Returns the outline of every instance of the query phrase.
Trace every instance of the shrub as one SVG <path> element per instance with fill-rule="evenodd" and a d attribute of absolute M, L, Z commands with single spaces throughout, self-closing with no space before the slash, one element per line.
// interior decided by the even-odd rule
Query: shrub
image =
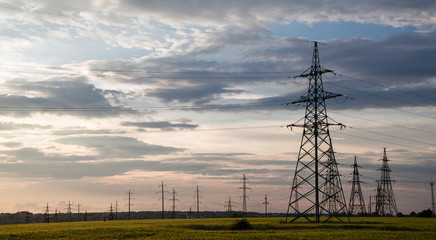
<path fill-rule="evenodd" d="M 243 219 L 242 219 L 238 221 L 232 225 L 231 230 L 252 230 L 253 228 L 253 226 L 247 221 L 249 220 Z"/>

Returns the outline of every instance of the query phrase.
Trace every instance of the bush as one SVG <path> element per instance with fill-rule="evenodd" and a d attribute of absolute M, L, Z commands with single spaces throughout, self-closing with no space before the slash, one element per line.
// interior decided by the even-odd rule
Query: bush
<path fill-rule="evenodd" d="M 253 226 L 247 221 L 249 220 L 243 219 L 240 220 L 236 222 L 236 223 L 232 225 L 231 230 L 252 230 L 253 228 Z"/>

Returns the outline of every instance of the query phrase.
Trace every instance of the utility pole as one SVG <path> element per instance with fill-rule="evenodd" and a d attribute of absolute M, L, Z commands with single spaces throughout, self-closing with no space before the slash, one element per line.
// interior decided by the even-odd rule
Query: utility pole
<path fill-rule="evenodd" d="M 196 196 L 196 200 L 197 214 L 197 218 L 200 218 L 200 202 L 199 197 L 200 199 L 200 193 L 198 185 L 197 186 L 197 190 L 195 192 Z"/>
<path fill-rule="evenodd" d="M 251 190 L 251 188 L 247 187 L 247 183 L 248 179 L 246 178 L 245 174 L 243 174 L 243 178 L 241 180 L 243 185 L 237 189 L 242 189 L 243 193 L 242 197 L 241 197 L 243 201 L 242 211 L 244 216 L 246 216 L 247 212 L 247 205 L 246 201 L 249 199 L 247 195 L 246 190 L 249 189 Z"/>
<path fill-rule="evenodd" d="M 266 205 L 265 206 L 265 217 L 269 216 L 268 215 L 268 210 L 267 206 L 269 203 L 267 199 L 267 194 L 265 194 L 264 202 L 262 204 Z"/>
<path fill-rule="evenodd" d="M 372 204 L 371 195 L 369 195 L 369 199 L 368 212 L 368 213 L 370 217 L 372 213 Z"/>
<path fill-rule="evenodd" d="M 173 187 L 172 194 L 172 198 L 168 200 L 172 201 L 172 216 L 173 220 L 175 217 L 175 213 L 176 207 L 175 202 L 180 200 L 178 199 L 176 199 L 176 194 L 177 194 L 174 189 Z"/>
<path fill-rule="evenodd" d="M 318 42 L 314 42 L 314 47 L 312 61 L 312 65 L 302 74 L 293 78 L 302 77 L 309 79 L 309 87 L 306 95 L 295 101 L 291 102 L 293 104 L 305 104 L 306 110 L 303 124 L 297 123 L 287 125 L 288 128 L 299 127 L 303 128 L 303 133 L 290 195 L 286 219 L 287 223 L 292 208 L 297 214 L 290 222 L 293 222 L 301 217 L 305 218 L 308 222 L 314 222 L 308 217 L 315 212 L 315 222 L 319 224 L 322 211 L 327 215 L 326 222 L 332 218 L 335 218 L 342 222 L 341 215 L 346 215 L 347 211 L 346 202 L 334 153 L 330 135 L 329 126 L 335 125 L 341 128 L 346 127 L 342 124 L 332 120 L 328 117 L 325 100 L 345 96 L 341 94 L 337 94 L 324 91 L 322 77 L 326 73 L 333 73 L 333 71 L 321 66 L 318 51 Z M 305 207 L 301 210 L 296 208 L 296 203 L 300 203 L 300 208 Z M 335 122 L 329 124 L 329 120 Z"/>
<path fill-rule="evenodd" d="M 71 203 L 70 200 L 67 206 L 67 212 L 66 212 L 69 216 L 69 221 L 72 222 L 72 212 Z"/>
<path fill-rule="evenodd" d="M 160 186 L 159 184 L 159 187 L 161 187 L 161 191 L 156 192 L 159 193 L 161 193 L 161 198 L 160 198 L 162 202 L 162 219 L 164 219 L 164 211 L 165 213 L 164 206 L 165 198 L 164 194 L 169 192 L 167 191 L 165 191 L 164 188 L 165 187 L 167 186 L 163 184 L 163 180 Z"/>
<path fill-rule="evenodd" d="M 49 223 L 50 222 L 49 219 L 49 213 L 50 215 L 49 211 L 49 207 L 48 202 L 45 209 L 44 217 L 44 221 L 45 223 Z"/>
<path fill-rule="evenodd" d="M 392 187 L 392 182 L 396 182 L 390 179 L 390 174 L 391 170 L 389 168 L 388 161 L 391 161 L 387 158 L 386 149 L 385 147 L 382 161 L 382 166 L 380 170 L 381 172 L 381 179 L 377 181 L 378 185 L 377 189 L 376 204 L 376 213 L 380 216 L 384 216 L 388 215 L 392 216 L 398 213 L 395 199 Z"/>
<path fill-rule="evenodd" d="M 364 200 L 362 192 L 360 183 L 364 182 L 360 181 L 358 169 L 359 167 L 357 164 L 357 159 L 356 155 L 354 159 L 353 170 L 353 180 L 349 182 L 353 183 L 352 184 L 352 188 L 350 196 L 349 207 L 349 214 L 352 215 L 361 215 L 363 216 L 367 214 L 366 211 Z M 355 203 L 357 199 L 358 203 Z"/>
<path fill-rule="evenodd" d="M 126 194 L 128 195 L 127 201 L 128 199 L 128 220 L 131 220 L 131 207 L 133 204 L 132 205 L 131 200 L 134 200 L 134 198 L 130 197 L 134 194 L 130 191 L 130 188 L 129 190 Z"/>
<path fill-rule="evenodd" d="M 432 182 L 430 182 L 431 188 L 432 204 L 432 216 L 434 217 L 436 216 L 435 213 L 435 205 L 434 196 L 433 187 L 434 183 Z"/>
<path fill-rule="evenodd" d="M 55 222 L 59 221 L 58 220 L 58 212 L 56 207 L 55 209 Z"/>

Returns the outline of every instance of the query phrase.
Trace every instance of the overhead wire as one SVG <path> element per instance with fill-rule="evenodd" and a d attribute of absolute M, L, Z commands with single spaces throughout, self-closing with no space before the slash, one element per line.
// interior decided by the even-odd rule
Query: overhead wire
<path fill-rule="evenodd" d="M 394 126 L 394 127 L 403 128 L 409 130 L 416 131 L 422 133 L 435 134 L 436 136 L 436 132 L 433 132 L 427 129 L 425 130 L 417 128 L 407 127 L 408 126 L 394 124 L 380 121 L 372 119 L 365 118 L 349 114 L 346 114 L 342 112 L 334 111 L 328 111 L 331 113 L 350 117 L 363 120 L 370 122 L 373 122 L 385 125 Z"/>
<path fill-rule="evenodd" d="M 390 63 L 390 64 L 399 66 L 403 67 L 407 67 L 407 68 L 419 71 L 433 74 L 436 73 L 435 71 L 432 71 L 425 69 L 420 68 L 397 62 L 385 59 L 379 57 L 373 56 L 359 52 L 352 50 L 339 47 L 336 46 L 330 43 L 325 43 L 323 44 L 329 47 L 335 48 L 335 49 L 347 52 L 357 55 L 383 62 Z"/>
<path fill-rule="evenodd" d="M 323 82 L 326 84 L 332 85 L 337 87 L 346 89 L 360 92 L 366 94 L 372 95 L 381 98 L 388 99 L 392 101 L 401 102 L 406 104 L 413 105 L 417 107 L 423 107 L 433 110 L 433 109 L 428 107 L 402 100 L 400 100 L 384 96 L 369 92 L 365 92 L 357 89 L 354 89 L 340 85 L 331 83 L 332 82 Z M 357 100 L 369 103 L 373 104 L 372 105 L 384 106 L 385 108 L 389 108 L 400 111 L 401 109 L 394 108 L 385 106 L 380 104 L 371 103 L 371 102 L 362 100 L 358 98 L 352 97 L 350 98 L 353 100 Z M 429 116 L 421 114 L 413 113 L 414 112 L 404 111 L 406 112 L 421 116 L 429 118 L 436 119 L 436 117 Z"/>

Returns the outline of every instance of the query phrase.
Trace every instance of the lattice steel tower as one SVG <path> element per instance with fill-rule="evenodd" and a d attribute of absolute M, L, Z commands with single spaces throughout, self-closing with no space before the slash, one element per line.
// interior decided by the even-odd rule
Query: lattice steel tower
<path fill-rule="evenodd" d="M 309 82 L 308 90 L 306 95 L 291 103 L 296 104 L 305 103 L 306 109 L 304 120 L 304 124 L 295 123 L 287 126 L 288 128 L 297 127 L 303 127 L 303 133 L 290 196 L 286 220 L 290 217 L 290 210 L 295 211 L 296 215 L 290 222 L 302 217 L 310 222 L 314 222 L 307 216 L 315 214 L 315 222 L 319 223 L 321 214 L 325 214 L 327 217 L 324 221 L 335 218 L 343 222 L 340 215 L 347 216 L 347 210 L 345 196 L 343 192 L 339 174 L 330 136 L 329 126 L 336 125 L 344 127 L 340 122 L 329 123 L 329 119 L 327 115 L 325 100 L 336 97 L 343 96 L 342 94 L 336 94 L 324 91 L 323 87 L 322 74 L 332 72 L 333 71 L 320 66 L 318 47 L 318 43 L 314 41 L 314 46 L 312 64 L 304 73 L 295 77 L 303 77 L 308 78 Z"/>
<path fill-rule="evenodd" d="M 390 173 L 391 171 L 388 165 L 388 160 L 386 152 L 386 148 L 384 148 L 384 152 L 382 162 L 382 168 L 380 169 L 381 173 L 381 179 L 377 181 L 378 185 L 377 189 L 376 202 L 376 213 L 381 216 L 392 215 L 397 215 L 398 212 L 394 195 L 392 187 L 392 182 L 394 182 L 390 177 Z"/>
<path fill-rule="evenodd" d="M 355 155 L 355 157 L 353 167 L 353 180 L 349 182 L 353 183 L 352 184 L 352 188 L 350 196 L 349 207 L 349 214 L 352 215 L 366 215 L 366 209 L 362 192 L 360 183 L 363 183 L 360 180 L 358 169 L 359 167 L 357 163 L 357 159 Z"/>
<path fill-rule="evenodd" d="M 243 201 L 242 210 L 243 215 L 245 216 L 247 212 L 247 203 L 246 203 L 249 198 L 248 197 L 246 192 L 248 188 L 249 189 L 251 190 L 251 188 L 249 187 L 247 187 L 247 183 L 248 179 L 246 178 L 245 174 L 243 174 L 243 178 L 241 179 L 243 186 L 238 188 L 238 189 L 242 189 L 243 193 L 243 195 L 241 197 Z"/>

